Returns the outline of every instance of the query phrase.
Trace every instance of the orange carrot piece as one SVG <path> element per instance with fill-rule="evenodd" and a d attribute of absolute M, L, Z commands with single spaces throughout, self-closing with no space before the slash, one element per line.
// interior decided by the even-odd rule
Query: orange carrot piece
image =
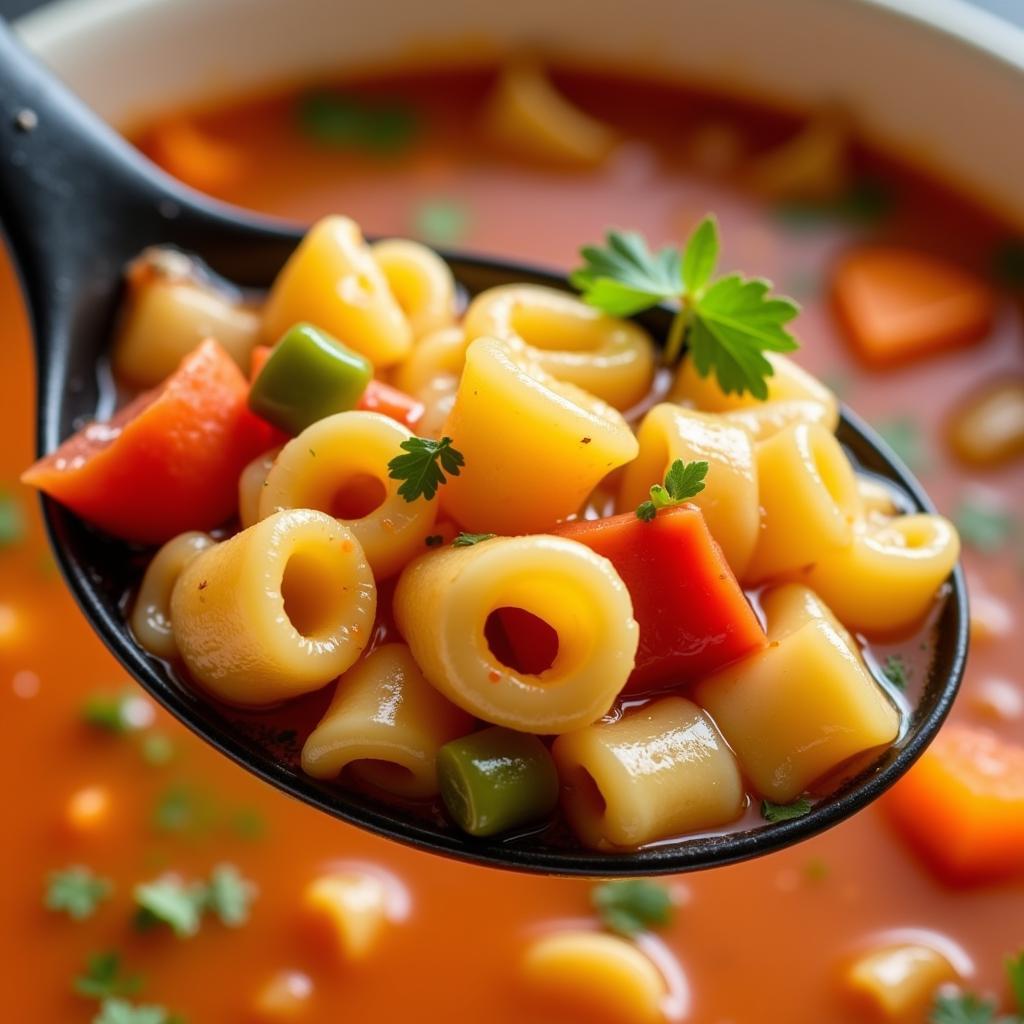
<path fill-rule="evenodd" d="M 250 357 L 250 383 L 254 382 L 269 358 L 273 350 L 273 346 L 263 345 L 257 345 L 252 350 Z"/>
<path fill-rule="evenodd" d="M 361 410 L 381 413 L 401 423 L 409 429 L 413 430 L 425 411 L 424 404 L 406 393 L 378 380 L 371 380 L 357 404 L 357 409 Z"/>
<path fill-rule="evenodd" d="M 230 143 L 209 134 L 187 116 L 175 116 L 157 124 L 143 142 L 143 148 L 151 158 L 171 174 L 198 190 L 215 193 L 241 181 L 247 169 L 247 159 L 243 151 Z"/>
<path fill-rule="evenodd" d="M 867 364 L 881 368 L 908 362 L 942 351 L 979 342 L 990 332 L 994 316 L 995 298 L 992 289 L 981 279 L 940 259 L 912 250 L 894 246 L 872 245 L 855 248 L 842 259 L 835 272 L 832 284 L 833 302 L 856 351 Z"/>
<path fill-rule="evenodd" d="M 1024 747 L 1004 741 L 988 731 L 956 724 L 945 727 L 922 757 L 885 797 L 882 804 L 897 827 L 943 878 L 956 882 L 970 882 L 1002 877 L 1024 871 Z"/>

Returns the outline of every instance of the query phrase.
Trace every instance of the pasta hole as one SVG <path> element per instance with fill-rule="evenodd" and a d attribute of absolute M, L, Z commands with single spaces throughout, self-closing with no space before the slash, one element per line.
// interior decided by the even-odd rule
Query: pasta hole
<path fill-rule="evenodd" d="M 514 607 L 501 607 L 492 612 L 487 619 L 484 632 L 491 653 L 505 666 L 520 674 L 538 675 L 551 667 L 557 657 L 559 646 L 558 634 L 546 621 L 523 609 Z"/>
<path fill-rule="evenodd" d="M 353 781 L 376 788 L 385 792 L 404 796 L 415 783 L 416 777 L 410 769 L 393 761 L 371 758 L 365 758 L 353 762 L 348 766 L 344 774 L 348 774 Z"/>
<path fill-rule="evenodd" d="M 331 634 L 344 613 L 345 595 L 337 561 L 338 553 L 331 551 L 299 552 L 289 557 L 281 582 L 281 590 L 285 613 L 296 630 L 304 636 L 314 638 Z"/>
<path fill-rule="evenodd" d="M 368 474 L 357 474 L 344 481 L 334 494 L 330 503 L 329 514 L 343 520 L 357 520 L 368 516 L 383 504 L 388 494 L 382 480 Z"/>
<path fill-rule="evenodd" d="M 603 817 L 607 808 L 607 803 L 600 788 L 593 776 L 587 769 L 580 766 L 572 777 L 572 787 L 575 791 L 574 796 L 579 805 L 591 816 L 595 818 Z"/>

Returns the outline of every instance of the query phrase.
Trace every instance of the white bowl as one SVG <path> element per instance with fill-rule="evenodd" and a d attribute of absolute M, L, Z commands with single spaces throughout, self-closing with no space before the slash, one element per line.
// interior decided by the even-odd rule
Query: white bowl
<path fill-rule="evenodd" d="M 26 41 L 95 108 L 116 124 L 132 124 L 150 112 L 356 67 L 400 60 L 426 62 L 475 60 L 517 46 L 539 46 L 566 59 L 611 63 L 712 84 L 790 106 L 805 107 L 833 97 L 853 110 L 868 138 L 964 187 L 1017 224 L 1024 225 L 1024 31 L 961 0 L 598 0 L 429 0 L 376 0 L 368 5 L 329 0 L 62 0 L 22 20 L 18 27 Z"/>

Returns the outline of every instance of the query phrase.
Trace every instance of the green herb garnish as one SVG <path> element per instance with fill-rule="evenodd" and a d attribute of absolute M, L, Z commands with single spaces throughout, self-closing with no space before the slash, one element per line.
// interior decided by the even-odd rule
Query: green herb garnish
<path fill-rule="evenodd" d="M 202 883 L 186 883 L 173 876 L 166 876 L 150 882 L 138 884 L 132 895 L 137 906 L 136 925 L 140 930 L 146 930 L 158 924 L 167 924 L 179 938 L 193 937 L 199 930 L 203 911 L 206 907 L 207 887 Z"/>
<path fill-rule="evenodd" d="M 662 885 L 639 879 L 603 883 L 595 887 L 591 894 L 591 900 L 603 924 L 610 930 L 628 938 L 650 928 L 668 925 L 672 919 L 675 907 L 670 891 Z"/>
<path fill-rule="evenodd" d="M 397 456 L 388 462 L 389 478 L 403 481 L 397 493 L 410 503 L 421 497 L 431 500 L 440 486 L 447 481 L 446 473 L 450 476 L 458 476 L 465 463 L 462 453 L 452 447 L 452 439 L 446 436 L 437 441 L 427 438 L 413 437 L 399 443 L 405 454 Z"/>
<path fill-rule="evenodd" d="M 176 833 L 200 832 L 212 827 L 217 814 L 209 796 L 199 788 L 180 781 L 169 786 L 159 797 L 152 815 L 152 825 L 161 832 Z"/>
<path fill-rule="evenodd" d="M 1014 532 L 1014 520 L 1010 513 L 987 502 L 975 499 L 966 498 L 959 504 L 952 517 L 963 541 L 968 545 L 984 553 L 993 553 L 1009 541 Z"/>
<path fill-rule="evenodd" d="M 231 829 L 239 838 L 249 841 L 254 841 L 263 838 L 267 831 L 267 825 L 266 820 L 260 811 L 254 808 L 242 807 L 235 811 L 229 819 L 229 825 Z"/>
<path fill-rule="evenodd" d="M 337 148 L 358 149 L 382 155 L 394 154 L 409 146 L 419 131 L 419 117 L 416 111 L 407 104 L 392 100 L 372 100 L 337 92 L 324 91 L 308 94 L 300 100 L 297 110 L 298 124 L 307 136 L 321 144 Z"/>
<path fill-rule="evenodd" d="M 995 1000 L 983 999 L 972 993 L 941 994 L 937 996 L 928 1019 L 930 1024 L 1024 1024 L 1024 950 L 1007 959 L 1005 965 L 1007 977 L 1014 1001 L 1016 1013 L 1000 1014 Z"/>
<path fill-rule="evenodd" d="M 923 442 L 919 426 L 913 419 L 904 416 L 874 423 L 875 430 L 909 468 L 917 470 L 923 469 L 930 461 Z"/>
<path fill-rule="evenodd" d="M 415 211 L 412 228 L 414 236 L 431 245 L 439 246 L 456 244 L 465 237 L 470 221 L 469 210 L 465 204 L 453 199 L 439 198 L 421 203 Z"/>
<path fill-rule="evenodd" d="M 903 658 L 897 655 L 889 655 L 882 666 L 882 673 L 892 686 L 901 691 L 905 691 L 909 683 L 909 671 Z"/>
<path fill-rule="evenodd" d="M 637 517 L 644 521 L 650 521 L 654 519 L 658 509 L 675 507 L 704 490 L 709 464 L 704 461 L 685 463 L 677 458 L 671 465 L 664 479 L 664 486 L 657 484 L 650 486 L 650 499 L 641 503 L 636 510 Z"/>
<path fill-rule="evenodd" d="M 766 821 L 774 823 L 800 818 L 810 812 L 813 806 L 810 800 L 805 797 L 801 797 L 788 804 L 778 804 L 764 799 L 761 804 L 761 814 Z"/>
<path fill-rule="evenodd" d="M 113 885 L 110 880 L 95 875 L 89 868 L 81 866 L 73 866 L 64 870 L 52 872 L 48 875 L 44 899 L 44 904 L 47 909 L 65 913 L 74 920 L 83 920 L 93 915 L 100 904 L 109 898 L 113 891 Z"/>
<path fill-rule="evenodd" d="M 763 400 L 768 396 L 766 380 L 774 371 L 764 351 L 789 352 L 799 347 L 784 325 L 794 318 L 800 308 L 791 299 L 769 295 L 770 282 L 730 274 L 710 281 L 717 262 L 719 246 L 717 221 L 708 215 L 692 233 L 683 252 L 671 246 L 652 254 L 644 238 L 637 233 L 612 230 L 606 234 L 606 247 L 586 246 L 580 251 L 585 263 L 570 276 L 587 303 L 613 316 L 630 316 L 667 301 L 680 303 L 666 342 L 665 360 L 671 364 L 679 357 L 683 344 L 688 342 L 696 370 L 705 377 L 713 371 L 724 393 L 750 393 Z"/>
<path fill-rule="evenodd" d="M 154 732 L 146 735 L 142 738 L 140 749 L 143 760 L 149 765 L 156 767 L 161 767 L 171 762 L 175 757 L 176 749 L 172 740 L 162 732 Z"/>
<path fill-rule="evenodd" d="M 890 213 L 894 205 L 894 197 L 888 187 L 881 181 L 871 178 L 863 178 L 853 182 L 840 196 L 827 200 L 791 200 L 778 205 L 777 212 L 779 219 L 788 226 L 798 229 L 815 226 L 823 222 L 835 221 L 864 226 L 876 224 Z"/>
<path fill-rule="evenodd" d="M 468 547 L 493 538 L 497 535 L 493 533 L 470 533 L 462 532 L 452 540 L 452 547 Z"/>
<path fill-rule="evenodd" d="M 82 718 L 87 724 L 112 733 L 120 734 L 144 728 L 152 716 L 152 708 L 146 699 L 129 689 L 114 693 L 96 693 L 89 696 L 82 708 Z"/>
<path fill-rule="evenodd" d="M 176 1015 L 171 1015 L 164 1007 L 155 1005 L 138 1005 L 119 998 L 108 998 L 102 1002 L 98 1013 L 93 1019 L 92 1024 L 183 1024 L 183 1019 Z"/>
<path fill-rule="evenodd" d="M 143 979 L 139 974 L 121 974 L 121 956 L 116 950 L 89 954 L 85 971 L 74 979 L 73 988 L 77 994 L 91 998 L 102 999 L 136 994 L 142 989 Z"/>
<path fill-rule="evenodd" d="M 25 516 L 21 504 L 12 494 L 5 492 L 0 492 L 0 549 L 16 545 L 23 539 L 26 529 Z"/>
<path fill-rule="evenodd" d="M 239 927 L 248 920 L 250 905 L 255 896 L 255 886 L 243 877 L 233 865 L 223 864 L 217 866 L 213 871 L 206 889 L 205 900 L 205 907 L 217 916 L 224 925 L 231 927 Z"/>

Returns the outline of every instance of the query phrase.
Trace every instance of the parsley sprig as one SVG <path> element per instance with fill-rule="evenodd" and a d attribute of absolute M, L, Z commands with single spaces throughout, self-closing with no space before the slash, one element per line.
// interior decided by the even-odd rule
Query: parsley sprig
<path fill-rule="evenodd" d="M 174 875 L 167 875 L 136 886 L 133 896 L 138 909 L 136 924 L 142 931 L 162 923 L 166 925 L 180 938 L 192 937 L 199 932 L 204 914 L 211 913 L 228 927 L 239 927 L 248 920 L 250 905 L 256 894 L 255 886 L 243 877 L 233 865 L 223 864 L 215 867 L 207 882 L 186 882 Z"/>
<path fill-rule="evenodd" d="M 1015 1012 L 1001 1015 L 995 1000 L 980 997 L 971 992 L 941 993 L 936 997 L 928 1019 L 930 1024 L 1024 1024 L 1024 950 L 1008 958 L 1005 965 L 1007 976 L 1015 1005 Z"/>
<path fill-rule="evenodd" d="M 810 812 L 813 806 L 810 800 L 804 796 L 788 804 L 779 804 L 763 799 L 761 806 L 761 814 L 766 821 L 774 823 L 799 818 Z"/>
<path fill-rule="evenodd" d="M 399 444 L 405 454 L 397 456 L 388 462 L 389 478 L 404 481 L 398 489 L 398 494 L 410 503 L 421 497 L 431 500 L 440 486 L 447 482 L 447 476 L 458 476 L 465 463 L 462 453 L 453 447 L 451 438 L 446 436 L 436 441 L 428 438 L 412 437 Z"/>
<path fill-rule="evenodd" d="M 620 935 L 631 937 L 640 932 L 671 923 L 675 907 L 670 891 L 662 885 L 640 879 L 632 879 L 599 884 L 592 890 L 591 901 L 605 927 Z"/>
<path fill-rule="evenodd" d="M 143 978 L 137 974 L 126 974 L 122 972 L 120 952 L 112 950 L 89 954 L 85 971 L 74 979 L 73 988 L 77 994 L 90 998 L 103 999 L 137 994 L 143 986 Z"/>
<path fill-rule="evenodd" d="M 636 510 L 637 517 L 644 521 L 653 521 L 658 510 L 673 507 L 682 503 L 704 490 L 709 464 L 705 461 L 685 463 L 677 458 L 671 465 L 664 479 L 664 485 L 658 484 L 652 485 L 650 489 L 650 499 L 641 503 Z"/>
<path fill-rule="evenodd" d="M 771 282 L 734 273 L 712 279 L 720 252 L 717 219 L 709 215 L 695 228 L 682 252 L 672 245 L 652 253 L 644 237 L 634 232 L 611 230 L 606 234 L 605 246 L 585 246 L 580 251 L 585 264 L 572 273 L 571 280 L 589 304 L 613 316 L 631 316 L 664 302 L 678 303 L 679 308 L 672 323 L 666 345 L 665 359 L 670 365 L 678 359 L 684 343 L 688 343 L 696 369 L 704 377 L 713 372 L 724 393 L 750 393 L 762 401 L 768 397 L 766 380 L 774 371 L 764 353 L 794 351 L 799 345 L 785 327 L 800 310 L 791 299 L 770 294 Z"/>
<path fill-rule="evenodd" d="M 114 890 L 111 880 L 95 875 L 90 868 L 82 866 L 73 866 L 64 870 L 51 872 L 48 877 L 44 897 L 44 905 L 48 910 L 65 913 L 74 920 L 83 920 L 93 915 L 100 904 L 108 899 Z"/>
<path fill-rule="evenodd" d="M 452 542 L 452 547 L 467 547 L 472 546 L 495 537 L 495 533 L 473 533 L 461 532 L 456 536 Z"/>

